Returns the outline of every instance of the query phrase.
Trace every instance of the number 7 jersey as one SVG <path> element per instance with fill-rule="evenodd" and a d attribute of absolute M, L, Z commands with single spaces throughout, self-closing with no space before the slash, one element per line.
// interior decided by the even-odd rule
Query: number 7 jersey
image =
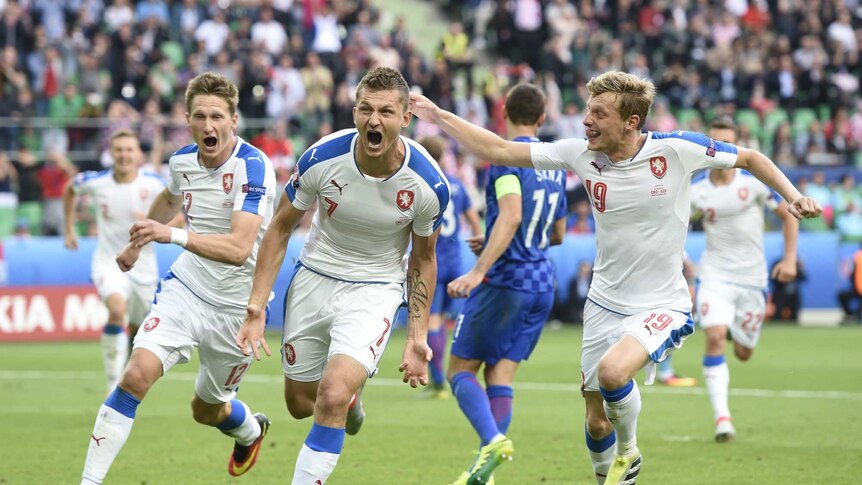
<path fill-rule="evenodd" d="M 603 307 L 621 314 L 630 315 L 657 308 L 667 308 L 684 312 L 691 311 L 691 298 L 682 271 L 682 259 L 690 213 L 690 187 L 691 173 L 704 167 L 729 168 L 736 164 L 737 146 L 713 140 L 700 133 L 678 132 L 647 132 L 644 146 L 630 159 L 614 162 L 604 153 L 589 150 L 586 140 L 567 139 L 554 143 L 531 144 L 532 161 L 536 168 L 569 168 L 579 176 L 590 197 L 595 222 L 597 254 L 588 298 Z"/>

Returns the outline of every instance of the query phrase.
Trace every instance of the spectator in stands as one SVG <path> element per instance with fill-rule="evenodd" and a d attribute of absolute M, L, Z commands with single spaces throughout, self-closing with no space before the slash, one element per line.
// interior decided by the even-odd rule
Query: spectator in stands
<path fill-rule="evenodd" d="M 274 19 L 274 14 L 273 9 L 269 6 L 264 6 L 260 11 L 259 18 L 251 27 L 250 35 L 252 43 L 263 46 L 268 53 L 275 58 L 281 55 L 287 43 L 288 37 L 283 25 Z"/>
<path fill-rule="evenodd" d="M 226 14 L 220 9 L 215 11 L 211 19 L 205 20 L 197 27 L 194 34 L 195 38 L 198 42 L 203 42 L 206 54 L 211 57 L 215 56 L 224 46 L 230 33 L 230 29 L 226 22 Z"/>
<path fill-rule="evenodd" d="M 17 172 L 5 152 L 0 149 L 0 239 L 4 238 L 13 232 L 13 222 L 17 218 L 15 217 L 18 204 L 18 196 L 16 191 L 18 179 Z"/>
<path fill-rule="evenodd" d="M 68 180 L 77 173 L 77 169 L 62 153 L 52 150 L 48 150 L 45 155 L 45 160 L 38 169 L 36 175 L 40 182 L 42 190 L 42 202 L 43 206 L 42 221 L 42 231 L 44 235 L 53 236 L 62 235 L 64 231 L 63 214 L 63 191 Z"/>
<path fill-rule="evenodd" d="M 464 31 L 462 23 L 456 21 L 449 24 L 448 30 L 441 38 L 438 54 L 446 61 L 449 70 L 453 77 L 463 72 L 466 86 L 472 86 L 473 82 L 473 77 L 472 73 L 474 60 L 469 37 Z"/>
<path fill-rule="evenodd" d="M 807 278 L 801 258 L 797 263 L 796 278 L 790 282 L 784 283 L 774 277 L 770 276 L 770 285 L 772 290 L 770 306 L 773 312 L 767 315 L 766 319 L 774 319 L 794 322 L 798 321 L 798 316 L 802 301 L 800 284 L 807 279 Z M 774 274 L 774 268 L 781 260 L 775 260 L 770 269 L 770 275 Z"/>
<path fill-rule="evenodd" d="M 312 51 L 307 54 L 305 67 L 301 68 L 300 72 L 306 93 L 304 110 L 308 118 L 307 122 L 313 127 L 329 119 L 332 96 L 334 92 L 334 82 L 332 71 L 327 66 L 322 64 L 320 56 L 317 52 Z"/>
<path fill-rule="evenodd" d="M 844 312 L 844 316 L 843 321 L 858 323 L 862 318 L 862 249 L 859 249 L 852 255 L 851 268 L 849 275 L 849 286 L 837 293 L 837 298 Z"/>

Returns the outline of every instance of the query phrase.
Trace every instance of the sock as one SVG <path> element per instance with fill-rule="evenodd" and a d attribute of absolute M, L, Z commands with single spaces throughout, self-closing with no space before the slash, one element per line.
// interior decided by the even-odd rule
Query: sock
<path fill-rule="evenodd" d="M 103 363 L 107 380 L 108 392 L 113 391 L 118 382 L 128 358 L 128 337 L 122 325 L 109 323 L 104 326 L 100 340 L 102 349 Z"/>
<path fill-rule="evenodd" d="M 231 411 L 228 417 L 223 421 L 215 426 L 225 434 L 234 438 L 236 442 L 243 446 L 249 446 L 260 436 L 261 430 L 259 422 L 253 416 L 247 405 L 238 399 L 231 400 Z"/>
<path fill-rule="evenodd" d="M 671 361 L 671 356 L 669 355 L 666 359 L 659 363 L 658 368 L 658 376 L 660 380 L 665 380 L 673 377 L 675 373 Z"/>
<path fill-rule="evenodd" d="M 714 419 L 717 420 L 722 417 L 730 418 L 730 414 L 728 402 L 729 376 L 729 369 L 725 360 L 724 355 L 711 356 L 705 355 L 703 359 L 703 374 L 707 390 L 714 412 Z"/>
<path fill-rule="evenodd" d="M 604 438 L 599 439 L 595 439 L 590 436 L 585 427 L 585 434 L 586 442 L 595 476 L 598 485 L 603 485 L 609 469 L 613 461 L 615 451 L 616 435 L 614 431 Z"/>
<path fill-rule="evenodd" d="M 314 423 L 297 457 L 292 485 L 324 484 L 336 466 L 342 449 L 345 436 L 345 428 L 331 428 Z"/>
<path fill-rule="evenodd" d="M 481 447 L 487 444 L 501 432 L 497 427 L 494 416 L 491 411 L 490 403 L 488 397 L 476 378 L 471 372 L 461 372 L 452 377 L 450 384 L 453 394 L 456 398 L 462 411 L 481 439 Z"/>
<path fill-rule="evenodd" d="M 431 381 L 434 386 L 438 388 L 444 385 L 445 381 L 443 366 L 445 354 L 446 340 L 446 332 L 445 327 L 442 327 L 435 331 L 429 332 L 427 340 L 429 345 L 433 352 L 433 356 L 429 365 L 429 369 L 431 377 Z"/>
<path fill-rule="evenodd" d="M 624 456 L 631 454 L 636 447 L 637 441 L 636 435 L 637 427 L 637 419 L 641 409 L 641 397 L 637 386 L 633 379 L 619 389 L 609 390 L 600 387 L 600 391 L 604 399 L 604 407 L 606 415 L 613 425 L 617 438 L 617 455 Z"/>
<path fill-rule="evenodd" d="M 137 407 L 140 403 L 138 399 L 120 388 L 116 387 L 99 409 L 91 437 L 82 475 L 83 483 L 101 484 L 104 479 L 110 467 L 126 441 L 131 431 Z"/>
<path fill-rule="evenodd" d="M 511 386 L 494 385 L 488 386 L 486 392 L 489 400 L 491 411 L 496 423 L 499 432 L 505 435 L 511 422 L 513 411 L 513 390 Z"/>

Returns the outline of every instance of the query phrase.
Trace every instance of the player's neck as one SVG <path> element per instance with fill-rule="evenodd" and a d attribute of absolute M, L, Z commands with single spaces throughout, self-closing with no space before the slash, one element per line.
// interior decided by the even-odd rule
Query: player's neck
<path fill-rule="evenodd" d="M 537 138 L 537 127 L 535 126 L 514 125 L 510 123 L 507 123 L 507 138 L 510 140 L 514 140 L 518 138 Z"/>
<path fill-rule="evenodd" d="M 605 153 L 612 162 L 618 162 L 628 160 L 634 157 L 640 150 L 646 141 L 647 137 L 647 133 L 633 132 L 632 133 L 624 134 L 624 137 L 614 150 Z"/>
<path fill-rule="evenodd" d="M 387 178 L 397 172 L 402 166 L 405 157 L 404 146 L 400 139 L 397 139 L 391 148 L 384 153 L 381 157 L 371 157 L 364 152 L 361 147 L 357 146 L 356 155 L 356 162 L 361 172 L 365 175 L 377 178 Z"/>
<path fill-rule="evenodd" d="M 113 176 L 116 182 L 122 184 L 129 183 L 135 180 L 138 174 L 138 170 L 134 170 L 125 174 L 121 174 L 115 171 L 113 172 Z"/>
<path fill-rule="evenodd" d="M 727 185 L 732 181 L 735 174 L 735 170 L 712 169 L 709 173 L 709 177 L 711 182 L 715 185 Z"/>

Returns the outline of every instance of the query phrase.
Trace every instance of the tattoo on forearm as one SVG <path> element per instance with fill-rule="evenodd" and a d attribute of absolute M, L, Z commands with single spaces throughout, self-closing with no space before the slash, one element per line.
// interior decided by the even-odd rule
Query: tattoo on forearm
<path fill-rule="evenodd" d="M 412 273 L 408 275 L 408 286 L 407 290 L 408 294 L 408 319 L 412 321 L 420 319 L 420 312 L 428 308 L 429 293 L 428 288 L 423 280 L 419 269 L 415 269 Z"/>

